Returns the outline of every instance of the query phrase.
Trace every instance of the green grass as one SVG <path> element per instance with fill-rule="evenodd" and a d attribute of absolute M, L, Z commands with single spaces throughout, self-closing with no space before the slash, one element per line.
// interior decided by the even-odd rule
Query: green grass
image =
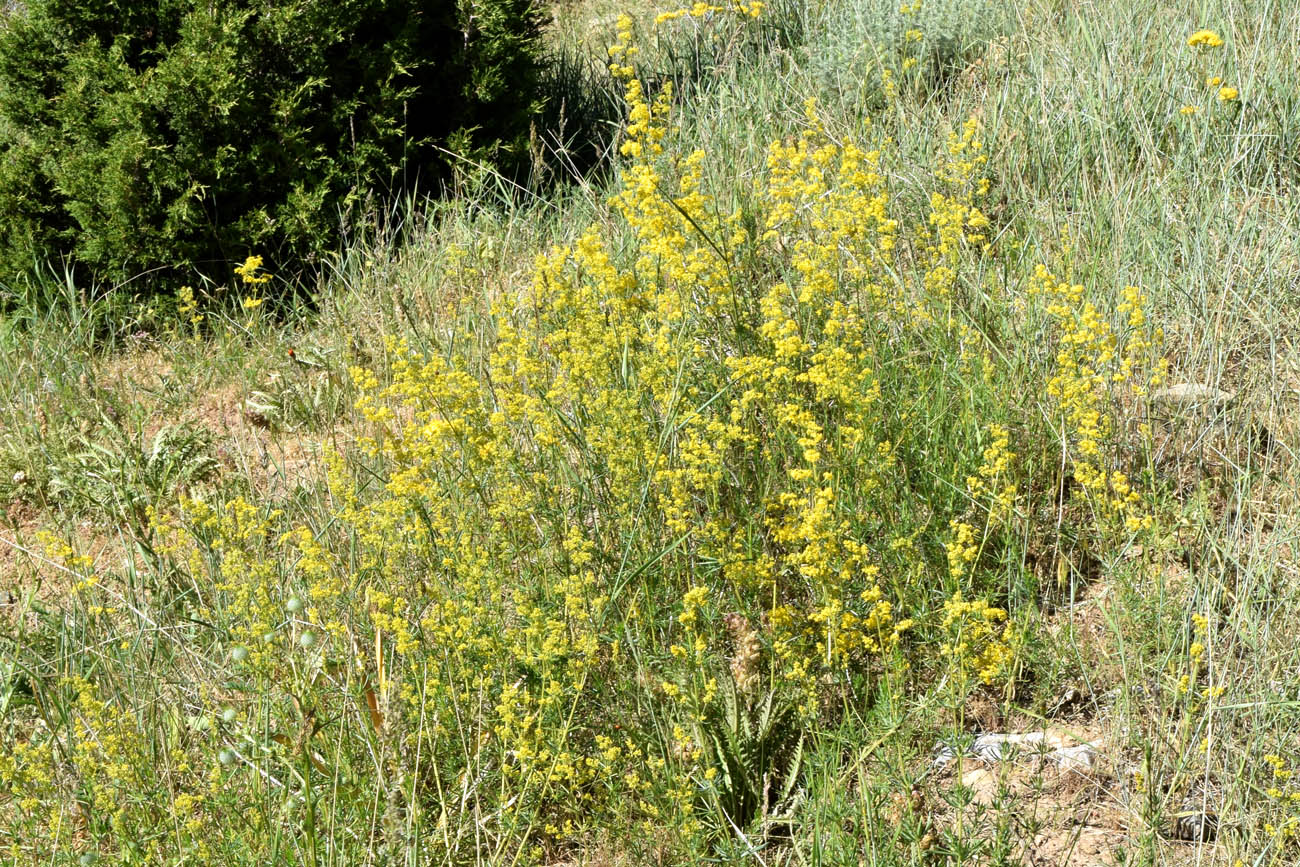
<path fill-rule="evenodd" d="M 14 864 L 106 863 L 1091 864 L 1107 849 L 1123 864 L 1291 864 L 1300 852 L 1293 766 L 1300 742 L 1300 658 L 1291 624 L 1300 605 L 1295 455 L 1300 427 L 1300 258 L 1294 190 L 1300 175 L 1300 14 L 1284 3 L 1242 0 L 1190 12 L 1175 4 L 934 1 L 907 15 L 891 2 L 774 3 L 753 22 L 722 14 L 652 26 L 656 9 L 591 2 L 556 6 L 552 50 L 571 59 L 556 92 L 588 88 L 568 131 L 612 117 L 623 87 L 603 74 L 620 11 L 632 13 L 649 97 L 669 81 L 677 94 L 658 170 L 663 197 L 686 169 L 670 160 L 697 150 L 706 206 L 677 222 L 686 248 L 725 263 L 725 279 L 672 277 L 673 255 L 652 252 L 610 201 L 638 161 L 622 155 L 545 197 L 502 195 L 491 178 L 466 178 L 462 198 L 421 209 L 409 203 L 359 234 L 300 305 L 244 311 L 237 284 L 200 291 L 202 322 L 164 301 L 144 308 L 51 278 L 18 301 L 0 323 L 0 499 L 8 503 L 1 568 L 13 599 L 0 618 L 0 850 Z M 1101 461 L 1131 477 L 1153 526 L 1133 533 L 1070 478 L 1084 457 L 1047 385 L 1060 370 L 1061 336 L 1090 301 L 1123 345 L 1141 334 L 1118 309 L 1125 286 L 1142 286 L 1172 382 L 1210 385 L 1237 395 L 1224 411 L 1184 410 L 1115 385 Z M 877 149 L 899 245 L 889 264 L 835 272 L 828 294 L 800 304 L 796 245 L 867 254 L 807 220 L 817 197 L 762 241 L 769 145 L 804 135 L 812 97 L 828 141 Z M 837 346 L 831 303 L 860 312 L 878 398 L 769 381 L 771 404 L 733 405 L 747 439 L 717 429 L 742 391 L 731 360 L 776 357 L 764 295 L 781 280 L 796 288 L 775 302 L 811 347 Z M 1099 741 L 1100 763 L 1083 781 L 1016 770 L 1003 781 L 931 767 L 931 748 L 991 732 L 1049 729 Z M 833 656 L 813 614 L 834 603 L 864 615 L 873 587 L 913 624 L 895 644 Z M 988 241 L 957 244 L 949 293 L 924 288 L 938 261 L 926 248 L 935 191 L 963 199 L 989 217 Z M 821 426 L 835 521 L 817 524 L 816 496 L 788 473 L 804 466 L 806 428 L 780 417 L 779 404 L 807 408 Z M 643 298 L 627 298 L 594 267 L 546 270 L 535 257 L 591 228 Z M 1015 507 L 1003 516 L 966 479 L 991 465 L 995 424 L 1008 432 Z M 587 169 L 608 147 L 557 131 L 538 146 L 555 177 Z M 949 137 L 976 117 L 988 159 L 966 182 L 944 182 Z M 1065 315 L 1033 291 L 1037 263 L 1085 290 Z M 1198 843 L 1170 839 L 1180 816 L 1216 816 L 1216 838 Z M 955 590 L 1008 612 L 946 619 Z M 984 684 L 972 659 L 1004 642 L 1016 651 Z M 1186 37 L 1203 26 L 1222 34 L 1223 48 L 1193 50 Z M 952 521 L 970 523 L 978 545 L 961 560 Z M 694 466 L 718 473 L 680 483 L 657 473 Z M 844 432 L 866 411 L 864 447 Z M 872 281 L 907 312 L 873 301 Z M 1221 102 L 1209 75 L 1240 91 Z"/>

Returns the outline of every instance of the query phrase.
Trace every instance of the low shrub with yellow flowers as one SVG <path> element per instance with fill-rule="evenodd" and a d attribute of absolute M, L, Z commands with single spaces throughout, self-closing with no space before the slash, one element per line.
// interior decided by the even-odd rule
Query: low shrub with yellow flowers
<path fill-rule="evenodd" d="M 594 226 L 536 257 L 528 291 L 498 299 L 467 328 L 422 348 L 392 338 L 384 363 L 352 371 L 366 432 L 355 451 L 330 453 L 325 508 L 310 521 L 243 499 L 189 499 L 179 517 L 154 513 L 155 551 L 194 587 L 195 621 L 209 630 L 212 682 L 194 694 L 208 725 L 188 737 L 194 785 L 167 794 L 194 817 L 190 835 L 210 834 L 203 857 L 273 858 L 277 840 L 340 863 L 434 846 L 445 863 L 545 863 L 586 842 L 614 836 L 662 863 L 688 863 L 794 804 L 804 738 L 887 689 L 906 692 L 939 671 L 958 671 L 963 690 L 1003 685 L 1014 677 L 1025 631 L 1013 608 L 1035 604 L 1019 549 L 1038 510 L 1020 454 L 1046 448 L 1069 466 L 1099 534 L 1141 533 L 1153 520 L 1117 440 L 1121 387 L 1139 393 L 1162 375 L 1139 289 L 1125 292 L 1118 327 L 1076 287 L 1041 269 L 1028 282 L 988 283 L 996 233 L 983 205 L 991 190 L 980 122 L 971 118 L 942 142 L 922 197 L 902 183 L 903 155 L 871 123 L 831 130 L 809 99 L 799 129 L 771 144 L 743 190 L 720 186 L 708 154 L 680 147 L 671 87 L 649 94 L 627 18 L 609 57 L 626 99 L 621 186 L 610 202 L 616 228 Z M 125 791 L 158 788 L 122 769 L 141 746 L 117 720 L 116 698 L 77 682 L 86 736 L 36 735 L 0 762 L 0 784 L 33 822 L 69 821 L 66 796 L 115 817 Z M 971 312 L 986 290 L 1036 313 L 1023 321 L 1048 329 L 1055 352 L 1037 384 L 1044 412 L 1009 400 L 994 339 Z M 729 16 L 745 27 L 762 5 L 699 5 L 660 18 Z M 258 804 L 222 826 L 210 803 Z M 49 780 L 95 764 L 59 796 Z M 251 258 L 241 272 L 250 285 L 267 278 Z"/>
<path fill-rule="evenodd" d="M 1300 790 L 1295 783 L 1295 762 L 1271 752 L 1263 757 L 1267 774 L 1265 794 L 1267 801 L 1269 815 L 1264 824 L 1264 829 L 1271 839 L 1272 851 L 1263 863 L 1274 864 L 1286 863 L 1300 853 Z"/>
<path fill-rule="evenodd" d="M 1084 286 L 1056 278 L 1046 267 L 1037 267 L 1029 291 L 1047 299 L 1047 312 L 1057 327 L 1055 370 L 1046 387 L 1055 415 L 1064 458 L 1077 494 L 1089 505 L 1092 526 L 1102 529 L 1119 522 L 1128 534 L 1150 529 L 1154 520 L 1139 489 L 1123 469 L 1135 461 L 1116 447 L 1115 425 L 1123 407 L 1143 405 L 1153 389 L 1161 385 L 1167 375 L 1167 361 L 1159 354 L 1160 329 L 1149 326 L 1145 312 L 1146 299 L 1140 287 L 1125 287 L 1117 312 L 1125 318 L 1119 328 L 1084 296 Z M 1139 445 L 1151 435 L 1144 424 L 1139 429 Z"/>

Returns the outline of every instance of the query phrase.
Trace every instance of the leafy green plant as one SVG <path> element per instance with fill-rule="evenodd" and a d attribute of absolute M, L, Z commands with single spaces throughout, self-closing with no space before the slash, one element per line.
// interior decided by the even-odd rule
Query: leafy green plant
<path fill-rule="evenodd" d="M 136 538 L 144 538 L 149 523 L 148 507 L 172 495 L 179 490 L 212 479 L 219 465 L 211 453 L 210 437 L 205 431 L 182 425 L 168 425 L 159 429 L 146 444 L 107 417 L 99 437 L 83 438 L 80 450 L 70 451 L 49 469 L 48 493 L 51 498 L 75 508 L 94 510 L 117 519 L 136 531 Z"/>
<path fill-rule="evenodd" d="M 257 424 L 276 429 L 323 429 L 346 410 L 348 389 L 317 355 L 309 351 L 297 352 L 291 350 L 294 367 L 284 374 L 274 373 L 261 388 L 253 390 L 244 404 L 245 416 Z"/>
<path fill-rule="evenodd" d="M 709 806 L 719 822 L 723 836 L 752 832 L 761 837 L 792 819 L 804 793 L 799 785 L 803 768 L 804 735 L 797 710 L 797 702 L 775 689 L 766 690 L 761 697 L 747 698 L 732 679 L 719 677 L 719 700 L 696 726 L 696 739 L 703 747 L 706 767 L 717 769 L 717 774 L 704 789 Z"/>
<path fill-rule="evenodd" d="M 47 259 L 62 259 L 105 280 L 146 290 L 195 269 L 221 283 L 228 279 L 230 263 L 256 251 L 282 272 L 315 262 L 335 246 L 341 216 L 362 216 L 371 191 L 436 190 L 450 175 L 449 147 L 513 172 L 527 167 L 527 136 L 536 101 L 538 21 L 529 0 L 455 0 L 308 4 L 239 0 L 97 4 L 33 0 L 0 24 L 0 207 L 7 216 L 0 233 L 0 283 L 26 278 Z"/>

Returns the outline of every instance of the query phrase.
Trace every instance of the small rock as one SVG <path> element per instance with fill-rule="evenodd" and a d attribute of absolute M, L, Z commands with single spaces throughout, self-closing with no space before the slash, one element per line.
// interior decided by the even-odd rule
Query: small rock
<path fill-rule="evenodd" d="M 1090 744 L 1081 744 L 1074 747 L 1061 747 L 1049 754 L 1048 758 L 1063 770 L 1084 771 L 1091 770 L 1095 764 L 1098 757 L 1097 750 Z"/>
<path fill-rule="evenodd" d="M 1065 770 L 1090 770 L 1099 758 L 1096 745 L 1077 741 L 1061 733 L 1050 730 L 1024 733 L 988 733 L 978 736 L 967 749 L 960 751 L 953 745 L 941 742 L 934 749 L 932 763 L 936 768 L 943 767 L 962 756 L 987 764 L 1015 758 L 1026 760 L 1040 758 Z"/>
<path fill-rule="evenodd" d="M 1068 687 L 1061 695 L 1052 707 L 1049 713 L 1054 717 L 1062 716 L 1067 712 L 1078 708 L 1085 700 L 1085 696 L 1076 687 Z M 1131 546 L 1138 549 L 1139 553 L 1135 557 L 1140 555 L 1142 546 Z"/>
<path fill-rule="evenodd" d="M 1168 832 L 1170 839 L 1192 842 L 1211 842 L 1217 837 L 1218 823 L 1217 816 L 1197 810 L 1185 812 L 1177 816 L 1171 824 Z"/>
<path fill-rule="evenodd" d="M 1201 407 L 1220 409 L 1231 403 L 1237 396 L 1235 392 L 1228 392 L 1207 385 L 1194 383 L 1179 383 L 1156 391 L 1151 396 L 1154 403 L 1185 410 Z"/>

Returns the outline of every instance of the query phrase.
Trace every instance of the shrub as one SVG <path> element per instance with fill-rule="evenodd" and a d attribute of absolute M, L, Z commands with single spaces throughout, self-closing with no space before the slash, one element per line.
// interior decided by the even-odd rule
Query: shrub
<path fill-rule="evenodd" d="M 448 148 L 467 150 L 509 172 L 523 166 L 538 70 L 538 21 L 528 0 L 358 0 L 344 4 L 282 0 L 169 0 L 128 4 L 34 0 L 0 27 L 0 208 L 7 216 L 0 230 L 0 281 L 12 282 L 47 258 L 62 257 L 81 270 L 118 283 L 139 277 L 148 289 L 191 267 L 225 280 L 229 263 L 260 252 L 280 268 L 317 259 L 338 239 L 339 226 L 362 207 L 368 193 L 435 189 L 449 174 Z"/>

